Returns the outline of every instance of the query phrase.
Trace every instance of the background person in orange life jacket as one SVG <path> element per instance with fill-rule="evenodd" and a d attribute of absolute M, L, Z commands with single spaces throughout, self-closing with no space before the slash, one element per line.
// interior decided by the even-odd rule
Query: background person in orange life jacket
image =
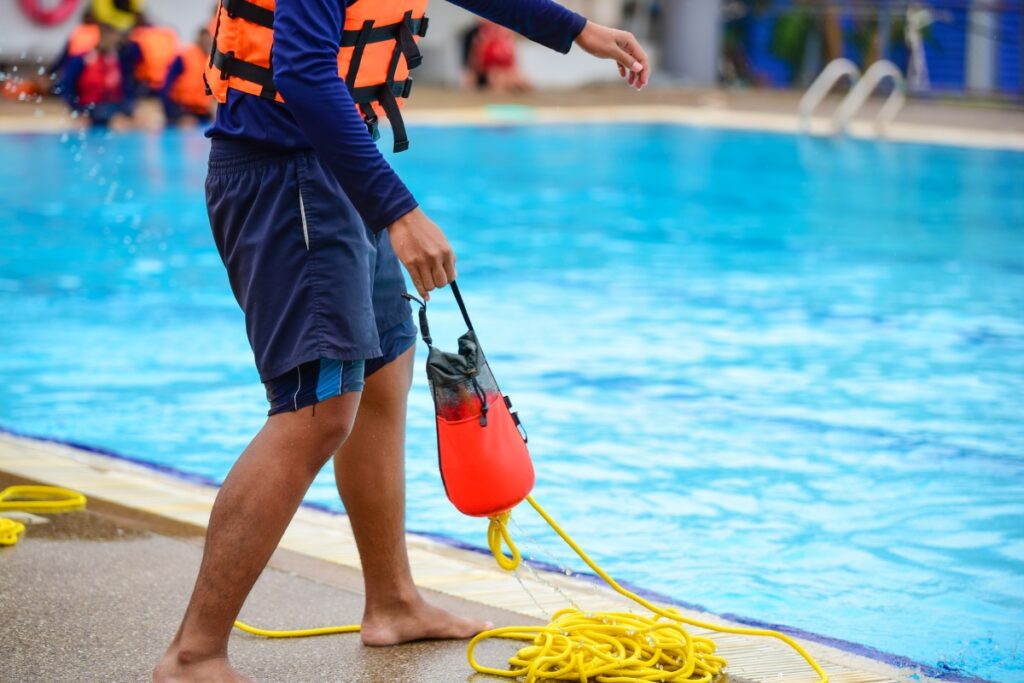
<path fill-rule="evenodd" d="M 196 42 L 185 46 L 170 66 L 161 94 L 167 123 L 172 125 L 193 126 L 198 123 L 205 124 L 210 122 L 215 108 L 215 100 L 207 93 L 204 74 L 212 46 L 212 37 L 209 31 L 203 27 L 198 33 Z"/>
<path fill-rule="evenodd" d="M 100 28 L 98 23 L 90 9 L 86 9 L 82 14 L 78 25 L 74 27 L 62 50 L 48 68 L 48 75 L 40 78 L 55 81 L 60 75 L 70 57 L 79 56 L 88 52 L 95 48 L 99 40 Z M 42 92 L 50 91 L 56 82 L 48 83 L 40 83 Z"/>
<path fill-rule="evenodd" d="M 414 38 L 422 33 L 425 0 L 262 0 L 257 3 L 235 2 L 231 15 L 222 7 L 207 79 L 218 102 L 205 187 L 212 235 L 245 318 L 246 331 L 269 404 L 268 418 L 227 475 L 211 513 L 199 574 L 180 626 L 153 673 L 154 682 L 249 681 L 231 666 L 226 655 L 233 622 L 318 471 L 331 460 L 362 564 L 365 595 L 360 637 L 365 646 L 388 646 L 419 639 L 467 638 L 487 627 L 486 623 L 460 617 L 427 603 L 413 581 L 404 533 L 406 400 L 411 385 L 417 334 L 410 306 L 401 296 L 406 290 L 402 265 L 422 297 L 456 279 L 455 255 L 444 233 L 426 214 L 374 143 L 373 122 L 386 114 L 399 150 L 407 143 L 396 100 L 408 93 L 407 69 L 420 61 Z M 651 73 L 645 52 L 630 33 L 598 25 L 550 0 L 449 0 L 563 54 L 574 48 L 617 62 L 620 75 L 639 90 Z M 338 680 L 345 680 L 345 662 L 337 661 Z"/>
<path fill-rule="evenodd" d="M 84 120 L 95 126 L 108 126 L 119 129 L 131 126 L 130 115 L 122 62 L 119 53 L 123 40 L 122 34 L 112 27 L 100 24 L 97 45 L 83 54 L 69 57 L 66 61 L 57 88 L 58 94 L 65 98 L 72 110 L 84 114 Z"/>
<path fill-rule="evenodd" d="M 159 96 L 172 63 L 179 54 L 180 43 L 177 35 L 173 28 L 153 25 L 144 13 L 140 13 L 136 24 L 128 34 L 128 43 L 125 57 L 128 65 L 132 67 L 133 85 L 137 96 Z"/>

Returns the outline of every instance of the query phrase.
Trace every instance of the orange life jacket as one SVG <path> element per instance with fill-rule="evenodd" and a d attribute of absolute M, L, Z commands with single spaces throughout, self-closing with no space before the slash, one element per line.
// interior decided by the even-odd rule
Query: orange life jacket
<path fill-rule="evenodd" d="M 98 24 L 92 23 L 87 24 L 82 24 L 74 28 L 68 40 L 67 53 L 69 57 L 84 55 L 92 50 L 98 45 L 100 37 L 100 28 Z"/>
<path fill-rule="evenodd" d="M 400 99 L 409 97 L 412 83 L 408 70 L 418 66 L 422 60 L 416 41 L 426 33 L 428 21 L 424 14 L 429 0 L 355 0 L 347 8 L 337 56 L 339 76 L 345 81 L 374 139 L 378 138 L 378 114 L 386 115 L 394 130 L 394 148 L 397 153 L 408 148 L 408 139 L 400 111 Z M 284 102 L 274 83 L 270 60 L 273 41 L 274 0 L 220 0 L 217 29 L 214 34 L 214 47 L 206 74 L 207 84 L 216 101 L 226 103 L 228 89 Z"/>
<path fill-rule="evenodd" d="M 138 44 L 141 54 L 141 60 L 136 67 L 135 78 L 155 91 L 163 87 L 170 66 L 178 54 L 179 50 L 179 42 L 176 34 L 173 29 L 154 26 L 137 26 L 129 33 L 129 39 Z"/>
<path fill-rule="evenodd" d="M 211 98 L 207 92 L 204 81 L 204 75 L 208 60 L 208 54 L 196 44 L 190 44 L 184 48 L 180 55 L 183 65 L 183 70 L 174 82 L 170 89 L 170 99 L 183 109 L 195 114 L 206 115 L 210 113 Z"/>

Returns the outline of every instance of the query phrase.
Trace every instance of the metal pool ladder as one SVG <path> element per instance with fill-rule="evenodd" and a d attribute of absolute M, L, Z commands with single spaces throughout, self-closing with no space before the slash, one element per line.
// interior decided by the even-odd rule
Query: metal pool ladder
<path fill-rule="evenodd" d="M 880 60 L 871 65 L 863 75 L 854 63 L 842 57 L 829 63 L 804 94 L 799 103 L 800 128 L 805 131 L 810 131 L 811 116 L 827 95 L 841 79 L 848 78 L 853 86 L 833 115 L 834 132 L 847 132 L 852 119 L 875 90 L 888 78 L 893 82 L 893 90 L 875 118 L 878 135 L 884 135 L 886 126 L 896 117 L 906 102 L 906 84 L 904 76 L 897 66 L 888 60 Z"/>

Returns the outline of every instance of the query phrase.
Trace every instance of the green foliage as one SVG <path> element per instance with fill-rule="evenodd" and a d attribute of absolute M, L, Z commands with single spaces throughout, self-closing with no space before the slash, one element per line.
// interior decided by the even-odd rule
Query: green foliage
<path fill-rule="evenodd" d="M 815 19 L 812 13 L 806 9 L 796 8 L 781 15 L 776 22 L 773 30 L 771 42 L 771 53 L 791 66 L 794 72 L 798 72 L 802 66 L 805 55 L 808 38 L 815 24 Z"/>

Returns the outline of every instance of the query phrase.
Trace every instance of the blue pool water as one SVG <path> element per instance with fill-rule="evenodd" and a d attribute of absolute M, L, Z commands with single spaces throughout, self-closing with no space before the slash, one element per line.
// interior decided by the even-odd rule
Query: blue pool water
<path fill-rule="evenodd" d="M 460 257 L 461 283 L 499 380 L 521 409 L 539 471 L 536 495 L 611 572 L 631 583 L 721 613 L 774 622 L 900 654 L 937 670 L 1015 683 L 1024 676 L 1024 154 L 674 127 L 585 125 L 478 129 L 417 128 L 412 151 L 394 160 L 427 211 L 447 230 Z M 74 440 L 220 480 L 266 411 L 238 312 L 208 231 L 202 197 L 206 141 L 196 133 L 157 136 L 0 136 L 0 378 L 4 386 L 0 425 L 17 431 Z M 446 502 L 436 471 L 431 409 L 419 372 L 410 417 L 409 526 L 482 546 L 484 523 L 462 517 Z M 577 566 L 525 509 L 518 523 L 541 544 L 527 550 Z M 435 338 L 453 338 L 461 330 L 449 297 L 436 296 Z M 308 494 L 311 501 L 339 507 L 327 471 Z"/>

